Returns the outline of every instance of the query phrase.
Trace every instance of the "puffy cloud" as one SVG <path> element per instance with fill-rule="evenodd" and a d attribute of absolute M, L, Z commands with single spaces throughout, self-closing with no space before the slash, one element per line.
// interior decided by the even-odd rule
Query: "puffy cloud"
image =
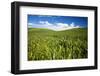
<path fill-rule="evenodd" d="M 53 25 L 47 21 L 40 21 L 39 23 L 41 24 L 48 25 Z"/>
<path fill-rule="evenodd" d="M 32 26 L 34 24 L 32 23 L 28 23 L 29 26 Z"/>
<path fill-rule="evenodd" d="M 28 28 L 32 28 L 33 24 L 34 23 L 28 23 Z"/>
<path fill-rule="evenodd" d="M 75 26 L 75 23 L 73 21 L 71 24 L 61 23 L 57 23 L 57 26 L 54 28 L 52 29 L 56 31 L 67 30 L 75 28 L 79 28 L 79 26 Z"/>
<path fill-rule="evenodd" d="M 73 28 L 80 28 L 78 25 L 75 25 L 75 23 L 73 22 L 71 24 L 67 24 L 67 23 L 56 23 L 56 24 L 54 24 L 47 21 L 39 21 L 39 24 L 35 24 L 35 25 L 31 23 L 28 23 L 29 26 L 31 25 L 32 27 L 35 27 L 35 28 L 47 28 L 47 29 L 55 30 L 55 31 L 69 30 L 69 29 L 73 29 Z M 32 25 L 33 25 L 33 26 Z"/>
<path fill-rule="evenodd" d="M 79 28 L 78 24 L 76 27 L 77 28 Z"/>
<path fill-rule="evenodd" d="M 57 23 L 57 26 L 68 27 L 70 25 L 63 23 Z"/>
<path fill-rule="evenodd" d="M 44 23 L 47 25 L 53 25 L 47 21 Z"/>
<path fill-rule="evenodd" d="M 75 25 L 73 22 L 69 25 L 72 27 L 76 26 Z"/>

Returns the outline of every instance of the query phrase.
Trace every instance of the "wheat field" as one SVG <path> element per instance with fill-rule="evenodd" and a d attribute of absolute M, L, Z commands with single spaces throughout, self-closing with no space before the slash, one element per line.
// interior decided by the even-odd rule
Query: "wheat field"
<path fill-rule="evenodd" d="M 28 28 L 28 61 L 37 60 L 56 60 L 71 59 L 80 59 L 87 58 L 88 56 L 88 49 L 87 40 L 88 42 L 87 38 L 88 40 L 87 35 L 87 28 L 79 28 L 67 30 L 61 31 L 55 31 L 47 29 L 37 28 Z"/>

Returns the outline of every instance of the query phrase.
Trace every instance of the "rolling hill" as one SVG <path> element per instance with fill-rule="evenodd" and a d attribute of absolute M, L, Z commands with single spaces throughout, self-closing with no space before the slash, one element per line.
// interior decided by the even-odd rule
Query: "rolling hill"
<path fill-rule="evenodd" d="M 56 31 L 48 29 L 38 28 L 28 28 L 28 58 L 29 62 L 31 60 L 55 60 L 70 59 L 80 59 L 87 58 L 88 56 L 88 52 L 87 47 L 88 49 L 87 42 L 87 28 L 76 28 L 68 30 Z"/>

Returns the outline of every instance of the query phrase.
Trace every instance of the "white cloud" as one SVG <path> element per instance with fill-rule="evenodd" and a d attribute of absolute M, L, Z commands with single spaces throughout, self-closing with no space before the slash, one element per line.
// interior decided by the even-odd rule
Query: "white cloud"
<path fill-rule="evenodd" d="M 45 28 L 57 31 L 66 30 L 67 30 L 75 28 L 80 28 L 77 24 L 76 26 L 74 22 L 70 23 L 72 24 L 62 23 L 58 23 L 54 24 L 47 21 L 42 21 L 38 22 L 41 23 L 36 25 L 35 23 L 35 27 L 40 28 Z M 33 25 L 33 23 L 29 23 L 28 25 Z"/>
<path fill-rule="evenodd" d="M 57 23 L 57 26 L 66 27 L 70 26 L 69 25 L 64 23 Z"/>
<path fill-rule="evenodd" d="M 79 26 L 75 26 L 75 23 L 73 21 L 71 24 L 61 23 L 57 23 L 57 25 L 53 28 L 52 29 L 56 31 L 67 30 L 77 28 L 79 28 Z"/>
<path fill-rule="evenodd" d="M 28 23 L 29 26 L 32 26 L 34 24 L 32 23 Z"/>
<path fill-rule="evenodd" d="M 47 25 L 53 25 L 47 21 L 44 23 Z"/>
<path fill-rule="evenodd" d="M 69 25 L 72 27 L 76 26 L 75 25 L 73 22 Z"/>
<path fill-rule="evenodd" d="M 78 24 L 76 27 L 79 28 Z"/>
<path fill-rule="evenodd" d="M 43 21 L 39 21 L 40 24 L 44 24 L 46 22 Z"/>
<path fill-rule="evenodd" d="M 53 25 L 47 21 L 40 21 L 39 23 L 46 25 Z"/>

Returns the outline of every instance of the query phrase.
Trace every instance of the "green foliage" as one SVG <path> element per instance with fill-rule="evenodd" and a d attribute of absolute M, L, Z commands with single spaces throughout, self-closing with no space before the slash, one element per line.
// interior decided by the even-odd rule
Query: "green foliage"
<path fill-rule="evenodd" d="M 32 28 L 28 28 L 28 60 L 56 60 L 60 59 L 58 60 L 65 59 L 78 59 L 87 58 L 88 54 L 87 49 L 88 48 L 87 43 L 87 29 L 85 28 L 81 28 L 68 30 L 62 31 L 54 31 L 46 29 Z"/>

